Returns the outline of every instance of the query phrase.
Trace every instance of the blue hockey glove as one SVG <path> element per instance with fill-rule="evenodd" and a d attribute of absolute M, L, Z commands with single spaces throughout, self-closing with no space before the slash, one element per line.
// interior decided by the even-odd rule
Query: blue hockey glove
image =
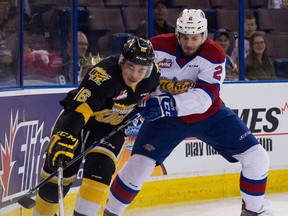
<path fill-rule="evenodd" d="M 142 105 L 145 111 L 146 111 L 142 116 L 147 120 L 153 121 L 159 118 L 167 116 L 177 116 L 178 113 L 177 113 L 175 101 L 173 97 L 170 93 L 165 92 L 157 96 L 153 96 L 148 99 L 149 100 L 144 101 Z"/>

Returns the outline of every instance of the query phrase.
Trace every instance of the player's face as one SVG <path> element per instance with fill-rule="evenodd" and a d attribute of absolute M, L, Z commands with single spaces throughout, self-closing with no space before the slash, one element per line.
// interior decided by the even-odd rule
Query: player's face
<path fill-rule="evenodd" d="M 219 44 L 225 51 L 226 53 L 228 49 L 230 44 L 230 40 L 229 39 L 226 35 L 222 34 L 220 36 L 215 39 L 215 42 Z"/>
<path fill-rule="evenodd" d="M 179 43 L 182 49 L 183 55 L 187 57 L 192 55 L 198 50 L 202 43 L 203 38 L 203 34 L 201 33 L 199 34 L 195 34 L 191 35 L 181 34 L 179 36 Z"/>
<path fill-rule="evenodd" d="M 136 86 L 144 77 L 145 76 L 148 69 L 148 66 L 141 65 L 133 63 L 127 60 L 122 64 L 122 73 L 123 79 L 126 85 L 130 87 Z"/>

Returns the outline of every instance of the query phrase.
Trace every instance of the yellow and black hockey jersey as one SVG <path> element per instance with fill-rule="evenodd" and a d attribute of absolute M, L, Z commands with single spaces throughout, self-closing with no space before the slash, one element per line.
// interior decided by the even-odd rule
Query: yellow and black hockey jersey
<path fill-rule="evenodd" d="M 77 135 L 83 127 L 85 127 L 93 130 L 98 128 L 113 129 L 122 122 L 133 109 L 143 98 L 156 89 L 159 83 L 159 79 L 160 75 L 158 66 L 154 63 L 151 75 L 147 78 L 143 79 L 134 89 L 126 85 L 122 77 L 121 67 L 118 63 L 119 55 L 115 55 L 102 60 L 88 71 L 79 87 L 76 89 L 69 92 L 64 100 L 60 102 L 65 111 L 58 120 L 57 125 L 57 130 L 63 130 Z"/>

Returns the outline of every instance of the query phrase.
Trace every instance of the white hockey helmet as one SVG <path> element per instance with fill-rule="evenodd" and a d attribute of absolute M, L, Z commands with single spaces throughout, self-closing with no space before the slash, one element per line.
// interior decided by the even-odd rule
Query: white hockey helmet
<path fill-rule="evenodd" d="M 203 39 L 202 44 L 206 39 L 208 34 L 207 25 L 207 20 L 203 11 L 199 9 L 184 9 L 178 18 L 176 22 L 176 32 L 177 38 L 179 37 L 179 33 L 186 34 L 196 34 L 203 33 Z"/>

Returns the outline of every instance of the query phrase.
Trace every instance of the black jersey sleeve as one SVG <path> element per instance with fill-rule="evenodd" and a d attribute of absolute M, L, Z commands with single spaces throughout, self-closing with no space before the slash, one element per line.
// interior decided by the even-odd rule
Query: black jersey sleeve
<path fill-rule="evenodd" d="M 102 109 L 104 104 L 105 104 L 106 100 L 110 100 L 114 93 L 114 88 L 116 85 L 118 79 L 119 81 L 118 73 L 111 74 L 111 70 L 119 70 L 118 67 L 117 61 L 107 61 L 109 62 L 102 61 L 89 70 L 78 88 L 69 92 L 64 100 L 59 103 L 64 107 L 64 112 L 61 118 L 59 118 L 57 123 L 58 127 L 58 130 L 64 130 L 68 131 L 72 133 L 79 133 L 82 127 L 86 124 L 93 113 Z"/>

